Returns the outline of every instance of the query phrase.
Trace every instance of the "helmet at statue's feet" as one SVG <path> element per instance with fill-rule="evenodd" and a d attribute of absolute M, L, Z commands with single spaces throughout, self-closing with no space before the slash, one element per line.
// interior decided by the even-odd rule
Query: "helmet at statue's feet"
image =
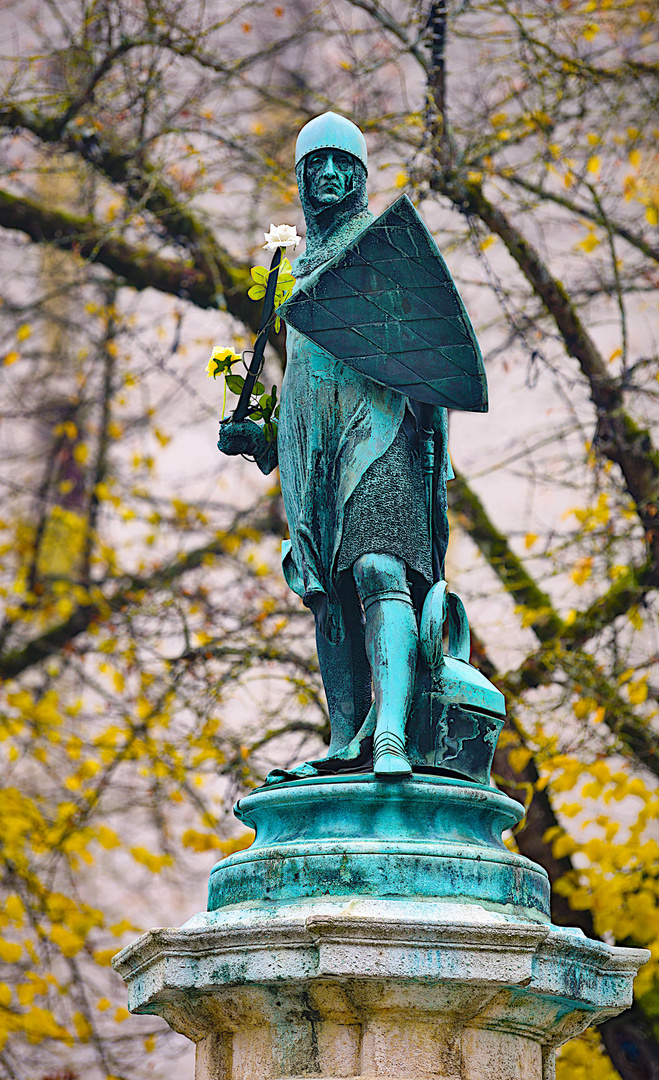
<path fill-rule="evenodd" d="M 412 775 L 412 769 L 405 752 L 404 740 L 391 731 L 384 731 L 375 735 L 374 742 L 373 758 L 375 775 L 379 777 L 392 778 Z"/>

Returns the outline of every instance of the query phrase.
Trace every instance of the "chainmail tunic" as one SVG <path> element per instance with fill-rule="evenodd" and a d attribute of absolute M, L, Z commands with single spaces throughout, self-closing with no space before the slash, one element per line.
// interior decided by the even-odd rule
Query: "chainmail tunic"
<path fill-rule="evenodd" d="M 381 552 L 400 557 L 409 568 L 422 576 L 428 584 L 432 584 L 433 576 L 428 518 L 423 481 L 418 455 L 414 454 L 407 438 L 401 428 L 386 452 L 369 466 L 346 504 L 342 540 L 338 556 L 337 567 L 338 572 L 349 568 L 361 555 Z"/>

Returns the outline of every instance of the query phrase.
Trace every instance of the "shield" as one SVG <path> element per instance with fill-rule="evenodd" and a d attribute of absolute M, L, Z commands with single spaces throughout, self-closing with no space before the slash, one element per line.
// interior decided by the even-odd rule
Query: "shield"
<path fill-rule="evenodd" d="M 333 258 L 312 274 L 277 311 L 287 323 L 332 355 L 368 377 L 415 400 L 462 411 L 487 412 L 487 386 L 483 362 L 477 339 L 461 298 L 433 238 L 408 197 L 404 195 Z"/>

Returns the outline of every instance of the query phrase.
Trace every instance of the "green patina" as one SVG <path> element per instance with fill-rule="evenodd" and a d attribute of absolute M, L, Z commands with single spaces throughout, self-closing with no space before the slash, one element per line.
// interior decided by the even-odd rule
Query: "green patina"
<path fill-rule="evenodd" d="M 271 773 L 270 784 L 370 767 L 383 779 L 410 777 L 413 772 L 440 772 L 486 784 L 505 709 L 502 695 L 469 663 L 469 630 L 465 610 L 443 581 L 448 538 L 447 481 L 453 477 L 447 446 L 447 408 L 481 412 L 487 410 L 487 387 L 481 354 L 471 322 L 440 251 L 406 195 L 374 220 L 366 195 L 367 155 L 363 135 L 349 120 L 328 112 L 304 126 L 296 147 L 296 175 L 307 228 L 306 251 L 294 263 L 295 290 L 277 312 L 287 325 L 287 356 L 276 443 L 238 409 L 232 422 L 222 424 L 218 446 L 225 454 L 251 453 L 264 473 L 278 466 L 291 539 L 283 547 L 285 580 L 314 613 L 319 661 L 329 709 L 332 741 L 324 758 Z M 447 656 L 441 643 L 446 623 L 450 627 Z"/>
<path fill-rule="evenodd" d="M 506 711 L 502 694 L 470 663 L 470 632 L 464 606 L 443 580 L 448 537 L 447 483 L 453 476 L 447 445 L 447 409 L 486 411 L 487 389 L 481 354 L 467 312 L 435 242 L 406 196 L 374 220 L 366 196 L 367 155 L 363 136 L 352 123 L 330 112 L 306 125 L 297 143 L 296 174 L 307 227 L 306 250 L 294 263 L 295 291 L 277 311 L 287 325 L 287 358 L 276 441 L 266 441 L 262 428 L 237 416 L 222 425 L 218 446 L 226 453 L 251 453 L 265 474 L 278 465 L 291 540 L 284 545 L 283 568 L 288 583 L 315 615 L 319 661 L 329 708 L 332 738 L 326 757 L 271 773 L 265 788 L 242 799 L 235 813 L 257 833 L 253 845 L 218 864 L 210 877 L 209 909 L 335 896 L 446 897 L 538 922 L 548 922 L 549 883 L 543 870 L 505 847 L 501 833 L 521 820 L 522 807 L 489 786 L 491 762 Z"/>

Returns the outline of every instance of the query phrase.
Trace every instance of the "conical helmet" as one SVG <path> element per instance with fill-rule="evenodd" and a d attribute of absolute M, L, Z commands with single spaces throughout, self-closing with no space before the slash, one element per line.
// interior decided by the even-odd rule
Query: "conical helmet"
<path fill-rule="evenodd" d="M 362 163 L 367 170 L 367 148 L 363 134 L 357 126 L 346 118 L 333 112 L 329 111 L 313 119 L 303 127 L 297 138 L 295 156 L 295 166 L 312 151 L 323 149 L 339 149 L 352 155 Z"/>

